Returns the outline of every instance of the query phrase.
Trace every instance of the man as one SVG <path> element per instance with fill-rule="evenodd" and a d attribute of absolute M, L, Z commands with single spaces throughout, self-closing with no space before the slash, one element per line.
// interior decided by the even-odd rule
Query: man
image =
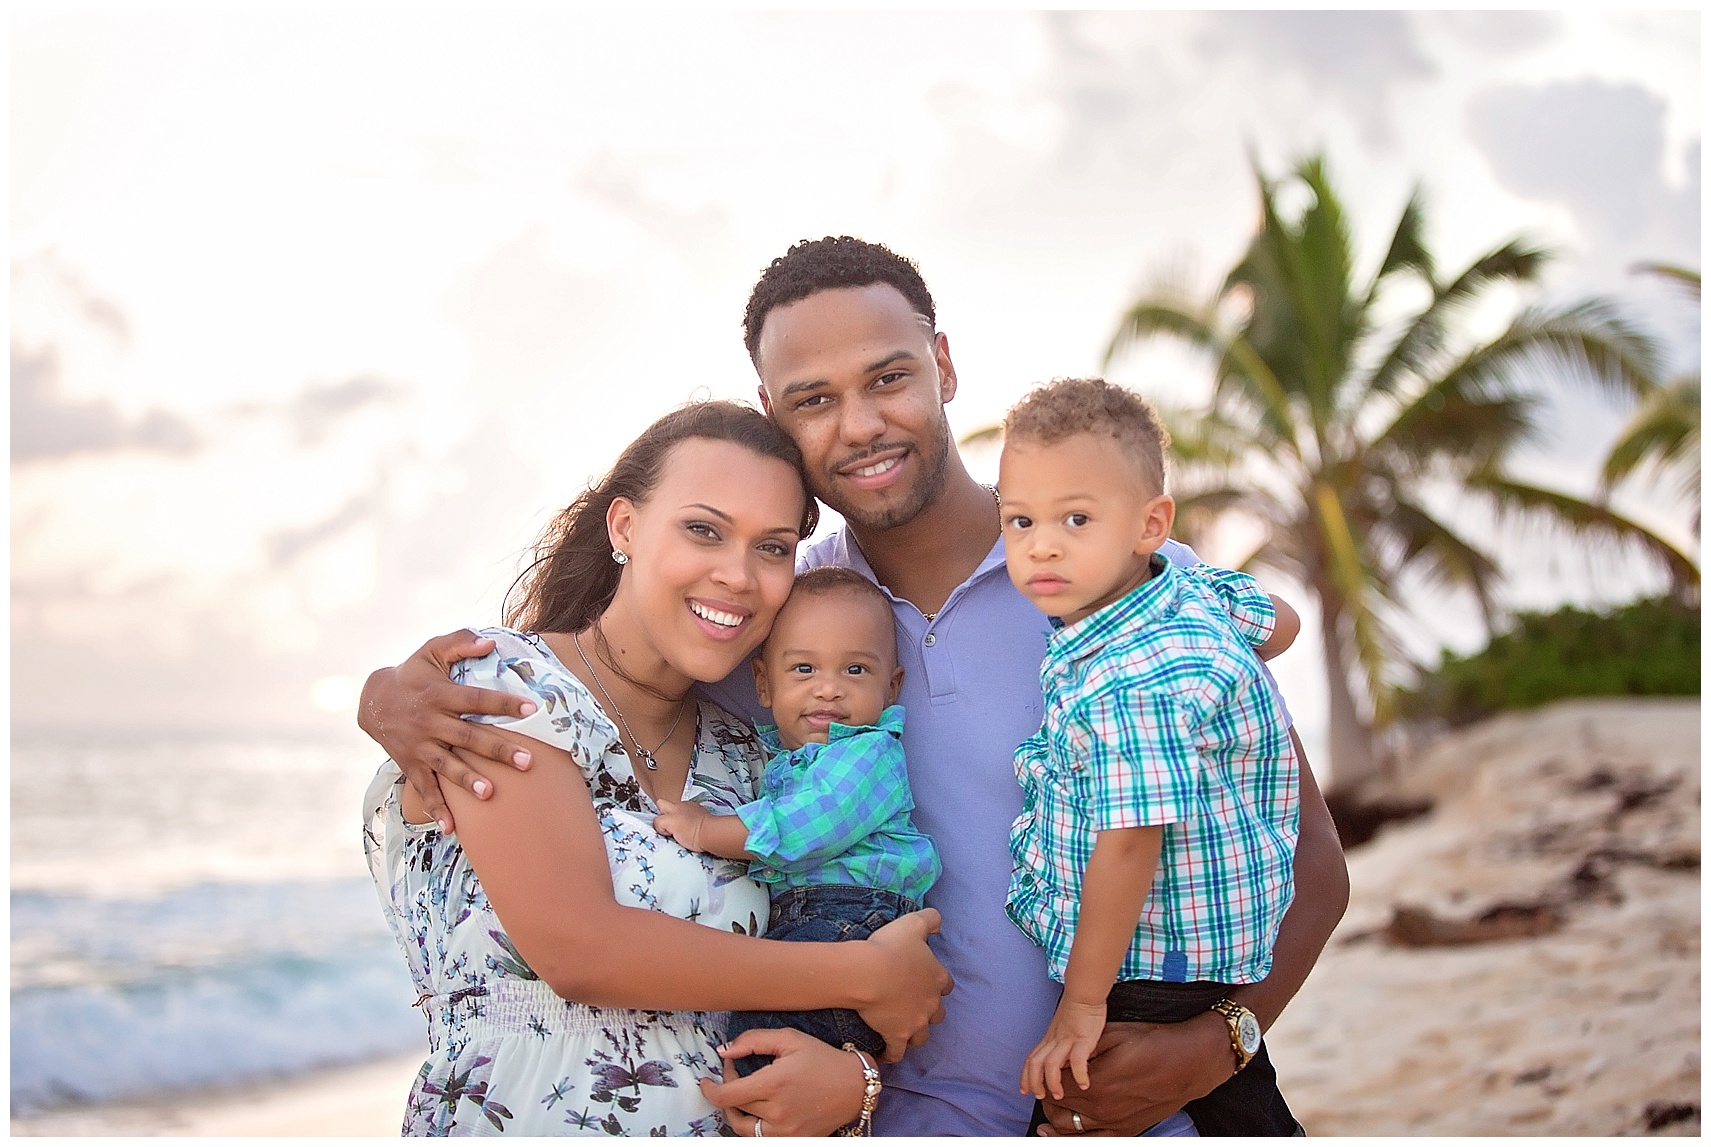
<path fill-rule="evenodd" d="M 905 744 L 918 824 L 938 845 L 944 873 L 927 898 L 944 916 L 934 949 L 956 980 L 944 1024 L 888 1074 L 876 1124 L 881 1134 L 1019 1135 L 1028 1129 L 1032 1100 L 1014 1087 L 1019 1065 L 1046 1026 L 1057 998 L 1041 952 L 1009 922 L 1003 907 L 1010 869 L 1008 830 L 1021 805 L 1010 755 L 1042 719 L 1038 672 L 1050 626 L 1007 578 L 995 494 L 970 478 L 952 440 L 943 408 L 958 388 L 947 338 L 935 329 L 933 301 L 914 265 L 880 246 L 845 237 L 799 243 L 762 273 L 745 313 L 745 341 L 759 375 L 761 405 L 801 447 L 811 491 L 845 517 L 846 527 L 808 550 L 802 565 L 843 564 L 873 577 L 893 602 L 904 674 Z M 1092 1086 L 1046 1106 L 1045 1134 L 1139 1134 L 1229 1080 L 1244 1057 L 1232 1044 L 1234 1021 L 1211 1011 L 1179 1025 L 1109 1024 L 1090 1065 Z M 377 671 L 365 687 L 359 723 L 405 766 L 435 816 L 449 819 L 429 768 L 485 797 L 493 788 L 469 766 L 475 759 L 511 763 L 521 750 L 493 728 L 456 720 L 458 711 L 508 712 L 501 702 L 452 693 L 444 682 L 445 665 L 468 645 L 467 634 L 433 640 L 398 669 Z M 1295 864 L 1296 898 L 1281 926 L 1269 977 L 1231 993 L 1267 1029 L 1304 980 L 1347 904 L 1347 877 L 1332 821 L 1303 758 L 1301 832 Z M 733 679 L 710 691 L 735 713 L 756 713 L 752 690 Z"/>

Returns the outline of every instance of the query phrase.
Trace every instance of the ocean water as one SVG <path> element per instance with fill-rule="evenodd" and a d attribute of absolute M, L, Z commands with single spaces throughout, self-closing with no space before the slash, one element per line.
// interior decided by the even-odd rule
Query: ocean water
<path fill-rule="evenodd" d="M 245 1081 L 419 1050 L 425 1052 L 425 1028 L 401 957 L 382 917 L 361 857 L 359 804 L 381 754 L 357 736 L 78 732 L 14 731 L 11 776 L 11 1105 L 15 1115 L 75 1103 L 151 1096 L 188 1088 Z"/>

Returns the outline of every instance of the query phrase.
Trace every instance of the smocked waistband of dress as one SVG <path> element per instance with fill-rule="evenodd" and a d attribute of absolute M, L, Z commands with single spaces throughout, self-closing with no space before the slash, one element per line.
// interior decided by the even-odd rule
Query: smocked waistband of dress
<path fill-rule="evenodd" d="M 529 1034 L 542 1038 L 555 1035 L 599 1035 L 604 1029 L 641 1024 L 664 1027 L 691 1035 L 698 1024 L 705 1026 L 719 1013 L 663 1011 L 658 1012 L 594 1007 L 560 998 L 542 981 L 500 980 L 483 985 L 456 989 L 438 995 L 427 994 L 417 1001 L 429 1018 L 431 1041 L 438 1047 L 442 1039 L 453 1034 L 466 1038 L 477 1035 Z"/>

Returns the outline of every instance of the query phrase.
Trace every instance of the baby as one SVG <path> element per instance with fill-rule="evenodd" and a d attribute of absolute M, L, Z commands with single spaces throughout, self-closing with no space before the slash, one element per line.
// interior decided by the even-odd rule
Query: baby
<path fill-rule="evenodd" d="M 1044 949 L 1064 991 L 1048 1030 L 1022 1066 L 1021 1090 L 1060 1099 L 1065 1065 L 1082 1088 L 1088 1087 L 1087 1061 L 1109 1019 L 1178 1022 L 1215 1010 L 1228 1022 L 1237 1077 L 1207 1097 L 1233 1109 L 1217 1111 L 1219 1134 L 1295 1127 L 1266 1060 L 1242 1074 L 1261 1047 L 1255 1015 L 1228 998 L 1233 987 L 1265 978 L 1281 918 L 1290 902 L 1298 813 L 1298 768 L 1284 717 L 1252 647 L 1271 639 L 1277 615 L 1269 597 L 1247 575 L 1201 566 L 1177 567 L 1157 552 L 1174 525 L 1174 502 L 1164 491 L 1163 455 L 1168 439 L 1149 402 L 1100 380 L 1059 380 L 1029 393 L 1005 418 L 999 485 L 1008 572 L 1017 587 L 1058 625 L 1042 667 L 1044 727 L 1016 750 L 1025 808 L 1011 829 L 1013 872 L 1006 907 L 1016 924 Z"/>
<path fill-rule="evenodd" d="M 769 939 L 803 941 L 861 940 L 897 917 L 916 910 L 941 870 L 933 843 L 910 823 L 912 803 L 901 742 L 903 709 L 895 704 L 902 680 L 891 604 L 877 586 L 853 570 L 825 565 L 801 574 L 752 666 L 758 695 L 777 723 L 756 730 L 771 755 L 762 777 L 760 797 L 728 816 L 714 815 L 695 803 L 661 801 L 655 828 L 692 850 L 751 862 L 751 876 L 773 888 Z M 732 1013 L 729 1039 L 751 1028 L 797 1028 L 839 1048 L 848 1044 L 875 1055 L 884 1050 L 884 1039 L 851 1010 L 835 1009 L 809 1012 Z M 738 1058 L 738 1073 L 748 1075 L 771 1060 L 765 1055 Z"/>

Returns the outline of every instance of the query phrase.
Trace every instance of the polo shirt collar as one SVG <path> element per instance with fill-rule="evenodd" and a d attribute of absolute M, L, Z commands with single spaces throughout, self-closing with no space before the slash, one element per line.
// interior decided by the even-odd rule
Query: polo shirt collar
<path fill-rule="evenodd" d="M 838 539 L 835 548 L 836 564 L 844 564 L 860 573 L 878 586 L 895 603 L 903 603 L 889 589 L 879 582 L 875 573 L 847 524 L 834 535 Z M 1001 533 L 986 556 L 958 589 L 975 583 L 990 575 L 994 571 L 1005 571 L 1006 561 L 1003 535 Z M 953 589 L 952 598 L 958 592 Z"/>
<path fill-rule="evenodd" d="M 1048 645 L 1050 656 L 1064 660 L 1075 660 L 1095 654 L 1116 636 L 1147 625 L 1165 615 L 1174 603 L 1177 595 L 1177 573 L 1169 559 L 1161 553 L 1155 553 L 1149 561 L 1154 575 L 1121 598 L 1074 623 L 1057 628 L 1050 638 Z"/>
<path fill-rule="evenodd" d="M 886 731 L 900 738 L 903 730 L 904 710 L 902 705 L 895 704 L 887 707 L 873 725 L 849 726 L 834 722 L 828 728 L 828 744 L 875 731 Z M 778 727 L 773 724 L 761 724 L 756 726 L 757 737 L 770 758 L 789 751 L 793 753 L 826 747 L 815 742 L 810 742 L 795 750 L 785 750 L 778 736 Z"/>

